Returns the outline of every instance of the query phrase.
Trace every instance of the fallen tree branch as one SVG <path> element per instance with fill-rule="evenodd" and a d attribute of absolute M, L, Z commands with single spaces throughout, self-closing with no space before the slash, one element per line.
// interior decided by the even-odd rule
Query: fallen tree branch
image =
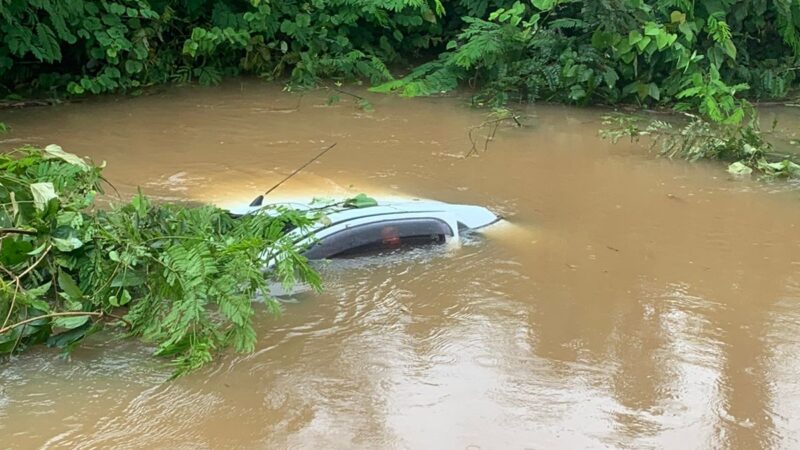
<path fill-rule="evenodd" d="M 127 320 L 120 316 L 100 311 L 101 312 L 85 311 L 70 311 L 68 312 L 61 312 L 42 315 L 34 317 L 0 328 L 0 335 L 19 327 L 34 322 L 38 320 L 56 317 L 94 316 L 100 319 L 107 317 L 122 321 L 131 329 L 132 324 Z"/>
<path fill-rule="evenodd" d="M 14 228 L 0 228 L 0 235 L 11 234 L 19 234 L 24 235 L 37 236 L 38 232 L 33 230 L 29 230 Z"/>

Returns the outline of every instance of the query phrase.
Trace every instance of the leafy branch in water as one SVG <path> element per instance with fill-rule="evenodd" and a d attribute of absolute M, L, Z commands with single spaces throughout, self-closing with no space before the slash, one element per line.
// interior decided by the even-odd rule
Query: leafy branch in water
<path fill-rule="evenodd" d="M 361 96 L 345 90 L 341 89 L 341 83 L 336 83 L 334 87 L 327 87 L 334 92 L 328 96 L 327 103 L 328 106 L 336 104 L 341 101 L 341 96 L 343 95 L 353 100 L 357 108 L 365 112 L 374 112 L 374 105 L 367 99 Z"/>
<path fill-rule="evenodd" d="M 488 151 L 489 142 L 493 141 L 500 126 L 505 123 L 509 123 L 515 127 L 522 127 L 519 116 L 512 111 L 506 108 L 498 108 L 493 109 L 488 118 L 484 122 L 469 129 L 468 136 L 471 143 L 471 148 L 464 156 L 465 159 L 471 156 L 477 156 L 480 152 L 478 147 L 482 146 L 482 152 Z M 480 130 L 490 130 L 483 136 L 477 136 Z M 480 140 L 484 141 L 481 146 Z"/>
<path fill-rule="evenodd" d="M 607 128 L 601 130 L 601 136 L 616 142 L 622 138 L 629 138 L 635 142 L 644 137 L 650 139 L 651 147 L 657 149 L 660 155 L 670 158 L 678 158 L 692 161 L 710 159 L 729 162 L 728 171 L 736 175 L 748 175 L 756 171 L 767 178 L 800 178 L 800 166 L 793 160 L 794 156 L 777 152 L 765 137 L 766 132 L 762 131 L 759 125 L 757 116 L 753 115 L 746 123 L 731 125 L 710 122 L 692 114 L 687 114 L 688 122 L 680 126 L 661 120 L 650 120 L 640 117 L 622 115 L 605 117 L 603 123 Z"/>
<path fill-rule="evenodd" d="M 29 146 L 0 156 L 0 357 L 17 353 L 42 342 L 69 352 L 89 336 L 103 328 L 110 321 L 125 324 L 128 333 L 156 346 L 155 354 L 173 358 L 176 375 L 185 374 L 210 361 L 215 352 L 230 347 L 240 352 L 253 351 L 256 341 L 253 299 L 263 298 L 268 311 L 279 312 L 279 302 L 268 294 L 268 277 L 289 285 L 300 281 L 319 289 L 320 279 L 285 234 L 292 228 L 310 226 L 318 215 L 281 208 L 235 218 L 226 211 L 210 206 L 193 207 L 173 204 L 156 204 L 140 193 L 124 204 L 103 211 L 94 207 L 95 196 L 101 192 L 101 169 L 53 145 L 41 150 Z M 273 257 L 274 264 L 264 277 L 266 255 Z"/>

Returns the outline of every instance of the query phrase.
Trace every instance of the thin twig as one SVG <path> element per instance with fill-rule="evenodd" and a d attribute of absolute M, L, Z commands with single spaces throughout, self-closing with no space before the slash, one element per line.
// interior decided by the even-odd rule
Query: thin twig
<path fill-rule="evenodd" d="M 0 228 L 0 235 L 11 234 L 18 234 L 35 236 L 38 235 L 38 232 L 31 230 L 27 230 L 15 228 Z"/>
<path fill-rule="evenodd" d="M 469 129 L 468 136 L 472 145 L 471 149 L 462 158 L 468 158 L 474 154 L 478 154 L 477 142 L 473 134 L 477 131 L 488 126 L 493 126 L 492 132 L 486 136 L 483 148 L 484 153 L 488 148 L 489 142 L 493 140 L 499 127 L 502 122 L 509 120 L 513 121 L 516 127 L 521 127 L 522 124 L 515 115 L 511 115 L 485 121 L 480 124 Z"/>
<path fill-rule="evenodd" d="M 5 328 L 9 320 L 14 309 L 17 296 L 20 290 L 23 290 L 21 283 L 21 279 L 37 266 L 44 258 L 53 246 L 48 246 L 39 258 L 30 266 L 18 276 L 14 276 L 15 281 L 16 285 L 14 294 L 13 294 L 11 303 L 6 317 L 3 323 L 2 327 Z"/>
<path fill-rule="evenodd" d="M 93 312 L 76 311 L 72 312 L 62 312 L 54 313 L 38 316 L 24 320 L 0 329 L 0 335 L 1 335 L 16 328 L 38 320 L 43 319 L 55 317 L 72 316 L 95 316 L 100 317 L 104 316 L 104 312 Z"/>
<path fill-rule="evenodd" d="M 36 267 L 44 258 L 52 248 L 52 245 L 48 245 L 48 247 L 43 251 L 41 256 L 30 266 L 17 277 L 21 279 Z"/>
<path fill-rule="evenodd" d="M 100 179 L 107 184 L 113 189 L 116 194 L 118 199 L 122 198 L 120 193 L 114 184 L 110 182 L 107 178 L 101 175 Z"/>
<path fill-rule="evenodd" d="M 109 313 L 103 313 L 103 317 L 109 317 L 120 321 L 124 323 L 127 327 L 132 329 L 133 327 L 132 323 L 130 322 L 126 319 L 124 317 Z"/>
<path fill-rule="evenodd" d="M 66 312 L 60 312 L 37 316 L 13 324 L 0 329 L 0 335 L 19 327 L 34 322 L 38 320 L 57 317 L 95 316 L 102 319 L 104 317 L 110 317 L 124 322 L 127 326 L 132 328 L 132 324 L 127 320 L 119 316 L 110 313 L 89 311 L 70 311 Z"/>
<path fill-rule="evenodd" d="M 299 111 L 303 97 L 303 93 L 298 96 L 297 105 L 293 108 L 266 108 L 265 110 L 269 112 L 278 113 L 291 113 Z"/>
<path fill-rule="evenodd" d="M 330 88 L 337 92 L 345 95 L 350 96 L 359 100 L 365 100 L 364 97 L 352 93 L 347 91 L 345 91 L 339 88 L 333 87 L 335 88 Z"/>
<path fill-rule="evenodd" d="M 21 283 L 19 277 L 18 277 L 4 267 L 0 266 L 0 268 L 10 276 L 11 276 L 15 284 L 15 288 L 9 308 L 7 315 L 1 327 L 5 327 L 10 319 L 11 315 L 14 310 L 16 300 L 18 293 L 22 288 Z"/>

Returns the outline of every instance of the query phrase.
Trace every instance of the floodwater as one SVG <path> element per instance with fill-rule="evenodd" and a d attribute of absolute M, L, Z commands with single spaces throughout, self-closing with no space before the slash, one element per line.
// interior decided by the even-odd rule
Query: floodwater
<path fill-rule="evenodd" d="M 321 294 L 302 292 L 286 298 L 282 317 L 259 316 L 257 351 L 246 355 L 226 353 L 205 369 L 176 381 L 167 381 L 170 371 L 140 343 L 114 339 L 93 339 L 66 361 L 41 348 L 0 367 L 0 448 L 349 448 L 476 449 L 628 448 L 800 448 L 800 197 L 791 186 L 732 179 L 719 164 L 659 160 L 640 145 L 602 141 L 597 134 L 603 111 L 546 106 L 525 109 L 525 128 L 502 127 L 485 151 L 481 141 L 478 156 L 461 158 L 471 147 L 468 130 L 483 121 L 485 112 L 468 109 L 463 99 L 405 99 L 367 94 L 376 110 L 363 112 L 347 99 L 329 107 L 325 93 L 288 94 L 273 86 L 243 80 L 215 88 L 177 88 L 137 99 L 97 99 L 78 104 L 0 112 L 0 119 L 14 128 L 1 145 L 58 143 L 69 151 L 108 162 L 107 177 L 126 196 L 140 186 L 159 198 L 226 203 L 249 201 L 333 142 L 338 146 L 275 192 L 276 197 L 348 196 L 362 191 L 374 196 L 418 197 L 483 205 L 502 213 L 509 222 L 468 240 L 459 248 L 335 262 L 322 267 L 326 290 Z M 795 112 L 770 112 L 797 124 Z"/>

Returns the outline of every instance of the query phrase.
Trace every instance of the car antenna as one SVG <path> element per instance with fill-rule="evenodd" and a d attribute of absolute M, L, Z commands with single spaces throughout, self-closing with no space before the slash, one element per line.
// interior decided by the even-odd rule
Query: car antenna
<path fill-rule="evenodd" d="M 290 179 L 309 165 L 321 157 L 326 153 L 334 148 L 337 144 L 335 141 L 333 144 L 324 149 L 313 158 L 305 163 L 290 174 L 277 183 L 267 190 L 264 194 L 260 195 L 250 203 L 250 207 L 262 206 L 263 199 L 273 191 Z"/>

